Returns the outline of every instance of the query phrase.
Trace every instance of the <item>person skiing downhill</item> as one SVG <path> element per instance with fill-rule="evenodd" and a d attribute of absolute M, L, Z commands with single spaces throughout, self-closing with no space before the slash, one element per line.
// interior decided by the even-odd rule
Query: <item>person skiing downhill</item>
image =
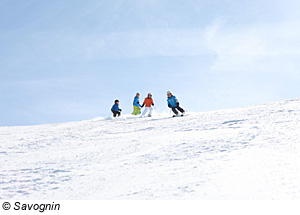
<path fill-rule="evenodd" d="M 142 106 L 140 107 L 143 108 L 145 104 L 145 110 L 143 112 L 142 117 L 146 115 L 149 110 L 148 118 L 149 116 L 150 118 L 153 110 L 152 106 L 154 106 L 154 103 L 152 98 L 152 94 L 150 93 L 149 92 L 147 98 L 145 98 L 145 99 Z"/>
<path fill-rule="evenodd" d="M 115 104 L 112 106 L 111 110 L 113 114 L 113 118 L 114 117 L 118 116 L 118 118 L 121 114 L 122 109 L 119 108 L 119 100 L 115 100 Z"/>
<path fill-rule="evenodd" d="M 179 115 L 177 110 L 178 110 L 182 113 L 181 115 L 182 117 L 185 113 L 185 110 L 180 107 L 179 104 L 178 100 L 177 99 L 174 95 L 173 96 L 171 91 L 168 91 L 167 94 L 168 100 L 167 98 L 168 106 L 168 107 L 172 109 L 172 111 L 176 114 L 172 116 L 174 117 Z"/>
<path fill-rule="evenodd" d="M 139 98 L 140 94 L 138 92 L 134 98 L 133 105 L 133 113 L 131 114 L 135 115 L 139 115 L 141 113 L 140 108 L 141 110 L 141 106 L 139 102 Z"/>

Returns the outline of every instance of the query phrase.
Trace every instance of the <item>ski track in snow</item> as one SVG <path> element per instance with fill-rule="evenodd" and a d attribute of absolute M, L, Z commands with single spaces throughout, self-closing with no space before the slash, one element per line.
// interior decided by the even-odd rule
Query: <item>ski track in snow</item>
<path fill-rule="evenodd" d="M 300 99 L 284 101 L 242 108 L 202 113 L 189 113 L 184 117 L 173 118 L 167 115 L 157 114 L 150 118 L 139 118 L 132 116 L 124 116 L 118 119 L 98 118 L 86 121 L 34 126 L 0 127 L 0 199 L 7 199 L 232 199 L 257 199 L 261 200 L 278 199 L 300 199 Z"/>

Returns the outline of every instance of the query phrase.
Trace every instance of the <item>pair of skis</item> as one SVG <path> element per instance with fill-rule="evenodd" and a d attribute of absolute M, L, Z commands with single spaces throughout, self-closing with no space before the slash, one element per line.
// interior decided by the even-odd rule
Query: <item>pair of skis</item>
<path fill-rule="evenodd" d="M 184 112 L 180 114 L 176 114 L 171 117 L 183 117 L 186 113 L 186 111 L 184 111 Z"/>
<path fill-rule="evenodd" d="M 176 115 L 171 116 L 173 117 L 183 117 L 185 115 L 183 114 L 178 114 Z"/>

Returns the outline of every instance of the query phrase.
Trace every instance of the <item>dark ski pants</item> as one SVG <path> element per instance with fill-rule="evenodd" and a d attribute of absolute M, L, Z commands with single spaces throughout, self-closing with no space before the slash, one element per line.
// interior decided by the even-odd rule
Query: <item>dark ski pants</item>
<path fill-rule="evenodd" d="M 113 117 L 119 116 L 118 117 L 121 115 L 121 112 L 117 111 L 112 111 L 113 113 Z"/>
<path fill-rule="evenodd" d="M 172 107 L 172 111 L 177 115 L 178 114 L 178 111 L 177 110 L 179 110 L 182 114 L 184 111 L 180 106 L 177 106 L 177 107 Z M 177 109 L 177 110 L 176 110 Z"/>

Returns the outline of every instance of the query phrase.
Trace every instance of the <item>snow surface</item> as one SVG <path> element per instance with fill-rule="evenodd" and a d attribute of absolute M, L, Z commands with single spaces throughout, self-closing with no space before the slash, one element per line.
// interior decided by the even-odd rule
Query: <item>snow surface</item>
<path fill-rule="evenodd" d="M 86 121 L 34 126 L 14 127 L 0 127 L 0 199 L 63 199 L 67 200 L 78 199 L 210 199 L 218 200 L 227 199 L 235 200 L 244 199 L 268 200 L 273 199 L 300 199 L 300 98 L 278 102 L 242 108 L 202 113 L 188 113 L 187 116 L 173 118 L 166 114 L 157 114 L 150 118 L 142 118 L 131 116 L 124 116 L 118 119 L 98 118 Z"/>

